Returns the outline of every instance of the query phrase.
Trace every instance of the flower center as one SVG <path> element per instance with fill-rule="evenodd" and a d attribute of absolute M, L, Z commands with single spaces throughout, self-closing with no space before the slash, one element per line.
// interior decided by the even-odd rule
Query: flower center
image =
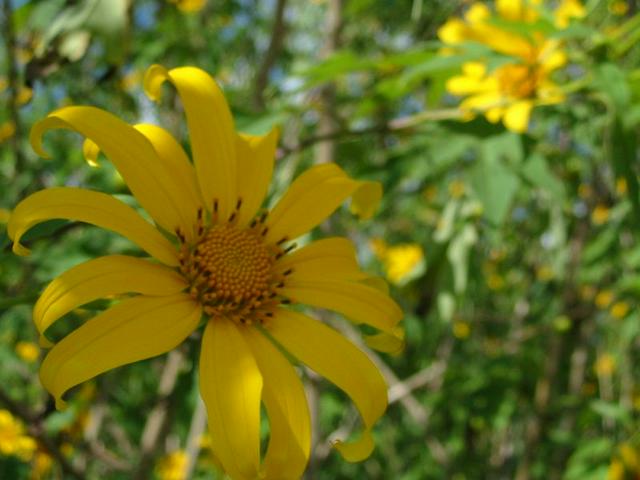
<path fill-rule="evenodd" d="M 202 224 L 202 215 L 199 214 L 198 238 L 192 245 L 187 244 L 183 236 L 177 232 L 181 244 L 181 250 L 179 255 L 181 272 L 189 282 L 191 296 L 202 304 L 204 312 L 211 317 L 225 317 L 244 324 L 250 324 L 255 321 L 263 323 L 266 318 L 273 315 L 272 310 L 280 303 L 287 303 L 288 300 L 280 295 L 279 291 L 284 285 L 284 281 L 289 272 L 277 275 L 273 270 L 274 261 L 288 251 L 277 245 L 267 244 L 264 240 L 265 229 L 263 225 L 266 215 L 257 219 L 247 228 L 239 228 L 235 223 L 235 214 L 226 222 L 217 223 L 212 217 L 213 224 L 206 229 Z"/>
<path fill-rule="evenodd" d="M 518 99 L 525 98 L 529 98 L 534 96 L 539 82 L 539 74 L 538 70 L 535 66 L 519 65 L 507 65 L 497 70 L 498 79 L 502 91 L 511 96 Z"/>

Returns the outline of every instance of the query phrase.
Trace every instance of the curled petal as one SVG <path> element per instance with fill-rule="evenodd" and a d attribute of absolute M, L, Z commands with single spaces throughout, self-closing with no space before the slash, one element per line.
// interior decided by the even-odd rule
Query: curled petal
<path fill-rule="evenodd" d="M 54 219 L 65 219 L 89 223 L 118 233 L 131 240 L 151 255 L 169 266 L 178 266 L 177 251 L 167 239 L 133 209 L 124 203 L 107 194 L 78 188 L 64 187 L 57 187 L 36 192 L 19 203 L 13 211 L 8 224 L 8 233 L 13 242 L 13 251 L 19 255 L 27 255 L 30 251 L 18 243 L 25 232 L 35 225 L 44 221 Z"/>
<path fill-rule="evenodd" d="M 52 348 L 43 361 L 40 373 L 41 384 L 55 397 L 57 409 L 63 407 L 62 395 L 70 388 L 111 369 L 165 353 L 180 344 L 198 325 L 201 315 L 200 307 L 187 295 L 180 294 L 166 297 L 154 297 L 138 296 L 124 301 L 94 317 L 64 338 Z"/>
<path fill-rule="evenodd" d="M 287 351 L 341 389 L 352 399 L 361 415 L 364 425 L 364 430 L 357 441 L 349 443 L 336 442 L 335 446 L 346 460 L 354 462 L 364 460 L 372 452 L 374 445 L 370 430 L 387 408 L 387 387 L 383 377 L 370 359 L 360 350 L 336 331 L 318 321 L 296 312 L 280 309 L 267 326 L 268 333 Z"/>
<path fill-rule="evenodd" d="M 187 228 L 186 221 L 181 214 L 182 193 L 169 172 L 164 169 L 153 146 L 140 132 L 108 112 L 94 107 L 82 106 L 72 106 L 59 109 L 35 124 L 31 131 L 30 139 L 35 152 L 46 158 L 47 154 L 42 147 L 42 137 L 45 132 L 52 129 L 71 129 L 85 136 L 93 142 L 85 147 L 85 154 L 89 152 L 89 159 L 94 160 L 95 149 L 99 147 L 114 164 L 133 194 L 142 206 L 160 226 L 169 232 L 174 232 L 177 227 Z"/>
<path fill-rule="evenodd" d="M 330 215 L 350 196 L 354 196 L 353 210 L 362 214 L 364 218 L 369 218 L 377 206 L 382 196 L 381 186 L 377 182 L 359 181 L 351 179 L 344 171 L 334 164 L 324 164 L 312 167 L 298 177 L 272 210 L 267 220 L 268 231 L 267 236 L 268 241 L 279 242 L 282 238 L 293 239 L 305 233 L 320 223 Z"/>
<path fill-rule="evenodd" d="M 54 279 L 46 288 L 34 306 L 33 315 L 34 322 L 41 336 L 41 343 L 46 343 L 44 336 L 45 330 L 60 318 L 74 309 L 97 299 L 124 293 L 137 293 L 155 296 L 165 296 L 179 293 L 186 288 L 187 284 L 183 277 L 173 270 L 146 260 L 122 255 L 111 255 L 91 260 L 74 267 Z"/>
<path fill-rule="evenodd" d="M 203 199 L 209 209 L 216 200 L 219 215 L 223 218 L 228 218 L 235 208 L 237 202 L 236 179 L 236 136 L 230 110 L 222 92 L 214 80 L 204 71 L 194 67 L 184 67 L 168 70 L 159 65 L 153 65 L 147 70 L 144 80 L 144 87 L 147 94 L 151 99 L 157 101 L 160 97 L 160 88 L 165 81 L 172 83 L 176 88 L 184 106 L 188 125 L 194 162 Z"/>

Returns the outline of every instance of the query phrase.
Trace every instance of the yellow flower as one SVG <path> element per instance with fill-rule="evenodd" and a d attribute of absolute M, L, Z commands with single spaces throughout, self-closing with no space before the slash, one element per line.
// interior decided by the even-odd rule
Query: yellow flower
<path fill-rule="evenodd" d="M 608 7 L 609 11 L 615 15 L 624 15 L 628 12 L 629 6 L 627 2 L 623 0 L 615 0 L 610 2 Z"/>
<path fill-rule="evenodd" d="M 503 278 L 500 274 L 496 273 L 490 273 L 487 278 L 487 286 L 492 290 L 498 290 L 502 289 L 505 285 L 505 282 Z"/>
<path fill-rule="evenodd" d="M 623 443 L 618 446 L 616 454 L 612 460 L 607 473 L 607 480 L 623 480 L 626 478 L 637 478 L 640 474 L 640 457 L 637 447 L 628 443 Z"/>
<path fill-rule="evenodd" d="M 414 243 L 389 246 L 381 239 L 376 239 L 371 242 L 371 246 L 374 253 L 383 264 L 386 277 L 394 284 L 401 284 L 406 277 L 413 272 L 424 259 L 423 251 L 420 245 Z"/>
<path fill-rule="evenodd" d="M 557 40 L 547 38 L 540 32 L 533 32 L 530 36 L 496 26 L 492 21 L 492 14 L 486 5 L 476 3 L 468 10 L 463 19 L 450 19 L 438 32 L 440 40 L 451 47 L 443 53 L 448 53 L 454 47 L 468 41 L 480 42 L 500 54 L 514 58 L 490 71 L 484 61 L 467 62 L 462 67 L 462 74 L 449 79 L 446 84 L 447 92 L 464 98 L 460 106 L 464 118 L 472 119 L 477 112 L 483 113 L 489 121 L 495 123 L 502 121 L 507 129 L 517 132 L 526 132 L 531 111 L 535 106 L 559 103 L 564 99 L 563 91 L 549 78 L 552 72 L 565 65 L 566 57 Z M 504 21 L 533 23 L 539 18 L 538 1 L 498 0 L 496 4 L 497 15 Z M 567 4 L 562 13 L 563 19 L 575 14 Z"/>
<path fill-rule="evenodd" d="M 178 450 L 167 455 L 160 460 L 157 469 L 157 473 L 160 480 L 184 480 L 186 477 L 186 470 L 188 459 L 186 452 L 182 450 Z"/>
<path fill-rule="evenodd" d="M 175 87 L 183 103 L 189 127 L 193 165 L 178 142 L 166 130 L 154 125 L 131 126 L 104 110 L 76 105 L 56 110 L 33 127 L 30 139 L 35 150 L 45 157 L 41 136 L 50 129 L 72 129 L 97 145 L 116 166 L 136 200 L 155 222 L 151 224 L 125 203 L 105 193 L 70 187 L 47 188 L 28 197 L 14 209 L 7 230 L 17 254 L 29 253 L 19 240 L 32 226 L 55 217 L 90 223 L 119 233 L 146 251 L 152 259 L 110 254 L 76 266 L 50 282 L 34 307 L 33 317 L 43 343 L 47 343 L 46 329 L 70 311 L 96 299 L 133 293 L 67 335 L 49 351 L 40 368 L 41 383 L 54 396 L 58 407 L 65 405 L 61 397 L 68 389 L 110 369 L 170 351 L 189 336 L 204 321 L 199 369 L 200 392 L 207 407 L 212 447 L 227 474 L 235 480 L 299 478 L 307 465 L 310 448 L 310 418 L 303 385 L 283 351 L 323 375 L 348 394 L 361 414 L 363 429 L 356 441 L 334 444 L 347 461 L 361 461 L 375 448 L 371 430 L 388 405 L 385 380 L 367 355 L 333 329 L 289 306 L 298 303 L 335 311 L 358 324 L 367 324 L 381 332 L 373 336 L 380 350 L 397 348 L 402 312 L 380 284 L 359 269 L 353 244 L 341 237 L 321 239 L 296 250 L 294 240 L 322 222 L 350 196 L 352 211 L 365 219 L 371 216 L 382 195 L 379 183 L 353 180 L 335 164 L 316 165 L 298 177 L 270 211 L 259 211 L 270 183 L 277 143 L 277 130 L 260 137 L 236 133 L 227 101 L 215 81 L 203 71 L 190 66 L 168 70 L 155 64 L 145 73 L 145 91 L 154 100 L 159 100 L 161 86 L 167 81 Z M 260 450 L 261 401 L 271 424 L 270 440 L 262 462 Z"/>
<path fill-rule="evenodd" d="M 4 121 L 0 126 L 0 145 L 15 134 L 15 124 L 11 121 Z"/>
<path fill-rule="evenodd" d="M 547 265 L 542 265 L 536 268 L 536 279 L 542 282 L 546 282 L 551 280 L 556 276 L 551 266 Z"/>
<path fill-rule="evenodd" d="M 16 344 L 15 349 L 16 352 L 19 357 L 26 362 L 31 363 L 35 362 L 38 359 L 40 351 L 39 347 L 35 343 L 21 341 Z"/>
<path fill-rule="evenodd" d="M 24 86 L 19 89 L 18 94 L 16 98 L 16 104 L 20 106 L 27 104 L 31 99 L 33 95 L 33 91 L 31 88 Z"/>
<path fill-rule="evenodd" d="M 51 456 L 45 452 L 38 450 L 35 455 L 32 464 L 32 468 L 30 476 L 30 480 L 41 480 L 47 478 L 47 474 L 51 471 L 53 464 L 53 460 Z"/>
<path fill-rule="evenodd" d="M 611 306 L 610 312 L 613 317 L 617 319 L 621 319 L 625 317 L 629 311 L 630 307 L 629 304 L 623 301 L 618 301 Z"/>
<path fill-rule="evenodd" d="M 596 295 L 594 300 L 595 304 L 598 308 L 603 309 L 607 308 L 612 302 L 614 298 L 613 292 L 609 290 L 602 290 Z"/>
<path fill-rule="evenodd" d="M 187 13 L 197 12 L 201 10 L 206 4 L 208 0 L 169 0 L 171 3 L 175 3 L 180 11 Z"/>
<path fill-rule="evenodd" d="M 554 13 L 555 22 L 557 27 L 562 28 L 566 28 L 572 19 L 576 19 L 584 17 L 586 14 L 585 8 L 579 0 L 562 0 Z"/>
<path fill-rule="evenodd" d="M 456 181 L 451 182 L 448 187 L 449 193 L 453 198 L 459 198 L 463 196 L 465 192 L 465 183 L 459 180 L 454 180 Z"/>
<path fill-rule="evenodd" d="M 588 184 L 584 183 L 581 183 L 578 187 L 578 195 L 583 199 L 588 199 L 593 195 L 593 191 L 592 187 Z"/>
<path fill-rule="evenodd" d="M 24 425 L 7 410 L 2 409 L 0 412 L 0 455 L 9 456 L 15 456 L 24 461 L 30 460 L 37 447 L 35 440 L 27 435 L 26 436 Z"/>
<path fill-rule="evenodd" d="M 470 335 L 471 329 L 469 323 L 464 321 L 455 321 L 453 324 L 453 333 L 456 338 L 461 339 L 466 339 Z"/>
<path fill-rule="evenodd" d="M 593 224 L 597 225 L 601 225 L 607 222 L 609 218 L 610 214 L 610 209 L 603 205 L 597 205 L 592 212 L 591 217 Z"/>
<path fill-rule="evenodd" d="M 622 196 L 626 194 L 628 190 L 627 182 L 625 178 L 621 177 L 616 179 L 615 188 L 616 193 L 620 196 Z"/>
<path fill-rule="evenodd" d="M 615 361 L 612 355 L 608 353 L 604 353 L 599 355 L 594 365 L 594 369 L 596 373 L 600 376 L 610 376 L 614 372 L 615 366 Z"/>

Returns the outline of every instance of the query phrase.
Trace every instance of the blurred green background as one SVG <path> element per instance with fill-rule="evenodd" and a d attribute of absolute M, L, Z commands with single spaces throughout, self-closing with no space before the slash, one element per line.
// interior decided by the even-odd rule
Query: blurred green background
<path fill-rule="evenodd" d="M 92 168 L 83 158 L 80 137 L 56 132 L 45 137 L 51 160 L 39 159 L 28 144 L 29 126 L 52 110 L 67 104 L 97 105 L 130 122 L 160 123 L 186 142 L 187 134 L 179 101 L 168 88 L 160 108 L 146 98 L 141 87 L 142 74 L 153 62 L 169 67 L 195 65 L 213 74 L 226 92 L 239 130 L 259 134 L 278 124 L 282 131 L 272 198 L 310 164 L 334 161 L 355 177 L 381 181 L 385 192 L 381 208 L 372 221 L 359 222 L 343 209 L 315 233 L 346 235 L 356 243 L 363 268 L 385 276 L 405 313 L 406 350 L 398 356 L 375 355 L 389 384 L 390 407 L 374 431 L 378 448 L 361 464 L 347 464 L 329 447 L 332 437 L 352 430 L 358 417 L 345 395 L 311 372 L 303 371 L 314 418 L 314 448 L 306 479 L 609 479 L 640 478 L 640 369 L 635 365 L 640 353 L 640 199 L 638 185 L 638 127 L 640 123 L 640 15 L 636 1 L 589 0 L 566 25 L 553 24 L 562 2 L 538 2 L 545 14 L 531 22 L 494 17 L 493 26 L 533 40 L 542 35 L 563 51 L 567 61 L 548 75 L 562 92 L 562 100 L 534 107 L 525 132 L 514 131 L 462 110 L 448 83 L 468 61 L 480 62 L 492 72 L 516 60 L 475 38 L 453 50 L 438 39 L 438 30 L 450 18 L 462 18 L 475 5 L 461 0 L 138 0 L 1 0 L 0 109 L 0 479 L 183 479 L 220 478 L 203 432 L 202 410 L 198 408 L 196 341 L 169 355 L 111 371 L 71 392 L 69 409 L 58 413 L 36 378 L 41 355 L 31 317 L 31 306 L 46 283 L 69 267 L 103 254 L 135 251 L 128 241 L 92 227 L 53 220 L 33 229 L 24 239 L 34 252 L 27 258 L 13 256 L 5 226 L 12 208 L 28 194 L 45 187 L 71 184 L 127 196 L 125 185 L 108 161 Z M 60 334 L 109 305 L 105 299 L 69 314 Z M 322 318 L 347 329 L 343 321 L 321 312 Z"/>

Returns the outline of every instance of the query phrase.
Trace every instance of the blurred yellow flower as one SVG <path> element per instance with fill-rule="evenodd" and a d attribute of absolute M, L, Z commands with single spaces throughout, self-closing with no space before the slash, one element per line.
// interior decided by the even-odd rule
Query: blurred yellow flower
<path fill-rule="evenodd" d="M 12 137 L 15 133 L 15 124 L 11 121 L 4 121 L 0 126 L 0 144 Z"/>
<path fill-rule="evenodd" d="M 492 273 L 488 275 L 487 280 L 487 286 L 492 290 L 499 290 L 503 288 L 505 284 L 504 278 L 500 275 L 496 273 Z"/>
<path fill-rule="evenodd" d="M 538 281 L 545 282 L 549 281 L 553 279 L 555 275 L 554 271 L 551 266 L 547 265 L 542 265 L 536 268 L 536 278 Z"/>
<path fill-rule="evenodd" d="M 424 259 L 423 251 L 420 245 L 414 243 L 389 246 L 381 239 L 373 239 L 370 244 L 373 252 L 382 263 L 384 268 L 386 277 L 394 284 L 400 284 L 410 274 L 417 268 Z"/>
<path fill-rule="evenodd" d="M 15 348 L 16 353 L 20 358 L 26 362 L 31 363 L 35 362 L 39 358 L 40 348 L 34 342 L 19 341 L 16 345 Z"/>
<path fill-rule="evenodd" d="M 628 188 L 626 179 L 624 177 L 620 177 L 616 179 L 615 190 L 618 195 L 621 196 L 627 193 Z"/>
<path fill-rule="evenodd" d="M 17 419 L 7 410 L 2 409 L 0 412 L 0 454 L 6 456 L 15 456 L 24 461 L 29 461 L 32 457 L 37 448 L 37 444 L 35 440 L 26 434 L 24 426 L 21 421 Z"/>
<path fill-rule="evenodd" d="M 611 306 L 610 312 L 613 317 L 617 319 L 621 319 L 625 317 L 629 311 L 630 307 L 629 304 L 623 301 L 618 301 Z"/>
<path fill-rule="evenodd" d="M 596 296 L 594 301 L 596 306 L 601 309 L 607 308 L 612 302 L 614 298 L 613 292 L 609 290 L 603 290 L 598 292 Z"/>
<path fill-rule="evenodd" d="M 576 0 L 562 0 L 554 13 L 555 22 L 557 27 L 562 28 L 566 28 L 572 19 L 576 19 L 584 17 L 586 14 L 586 10 L 580 1 Z"/>
<path fill-rule="evenodd" d="M 191 13 L 200 11 L 206 4 L 208 0 L 168 0 L 172 3 L 176 4 L 177 8 L 181 11 L 187 13 Z"/>
<path fill-rule="evenodd" d="M 471 328 L 468 322 L 458 320 L 453 323 L 453 335 L 457 338 L 462 340 L 468 338 L 471 332 Z"/>
<path fill-rule="evenodd" d="M 177 450 L 161 458 L 159 462 L 156 470 L 159 480 L 184 480 L 186 477 L 186 470 L 188 459 L 186 452 L 183 450 Z"/>
<path fill-rule="evenodd" d="M 640 458 L 639 451 L 637 447 L 625 442 L 619 445 L 615 454 L 609 466 L 607 474 L 607 480 L 615 480 L 636 479 L 640 477 Z"/>
<path fill-rule="evenodd" d="M 610 209 L 604 205 L 600 204 L 593 209 L 591 216 L 592 223 L 595 225 L 601 225 L 607 222 L 610 216 Z"/>
<path fill-rule="evenodd" d="M 449 193 L 452 198 L 459 198 L 463 196 L 466 190 L 464 182 L 459 180 L 454 180 L 449 184 L 448 189 Z"/>
<path fill-rule="evenodd" d="M 31 88 L 24 86 L 19 89 L 18 94 L 16 98 L 16 104 L 20 106 L 27 104 L 32 98 L 33 96 L 33 91 Z"/>
<path fill-rule="evenodd" d="M 29 480 L 42 480 L 46 478 L 48 474 L 51 470 L 53 466 L 53 460 L 51 456 L 47 453 L 38 449 L 32 461 L 31 470 Z"/>
<path fill-rule="evenodd" d="M 612 355 L 608 353 L 603 353 L 598 356 L 594 365 L 594 369 L 598 376 L 610 376 L 614 372 L 616 363 Z"/>
<path fill-rule="evenodd" d="M 531 111 L 535 106 L 559 103 L 564 100 L 564 93 L 550 78 L 551 73 L 566 64 L 566 56 L 559 41 L 547 37 L 539 31 L 518 34 L 515 29 L 501 28 L 492 23 L 494 16 L 486 5 L 476 2 L 467 11 L 462 19 L 456 18 L 449 19 L 438 31 L 439 39 L 449 47 L 443 53 L 449 54 L 455 46 L 467 41 L 479 42 L 489 47 L 497 53 L 509 56 L 514 59 L 491 70 L 484 61 L 471 61 L 462 65 L 462 74 L 449 79 L 446 84 L 447 92 L 465 98 L 460 105 L 464 118 L 471 119 L 478 113 L 482 113 L 492 123 L 502 121 L 509 130 L 522 133 L 527 129 Z M 539 17 L 539 1 L 497 0 L 496 5 L 496 14 L 502 21 L 534 23 Z M 555 13 L 558 27 L 565 28 L 569 19 L 577 17 L 580 3 L 573 0 L 563 0 Z"/>
<path fill-rule="evenodd" d="M 578 187 L 578 194 L 580 198 L 585 199 L 589 199 L 593 194 L 593 189 L 590 184 L 584 183 L 580 183 Z"/>
<path fill-rule="evenodd" d="M 629 9 L 629 5 L 627 1 L 621 0 L 614 0 L 609 2 L 608 9 L 612 14 L 621 16 L 626 14 Z"/>

